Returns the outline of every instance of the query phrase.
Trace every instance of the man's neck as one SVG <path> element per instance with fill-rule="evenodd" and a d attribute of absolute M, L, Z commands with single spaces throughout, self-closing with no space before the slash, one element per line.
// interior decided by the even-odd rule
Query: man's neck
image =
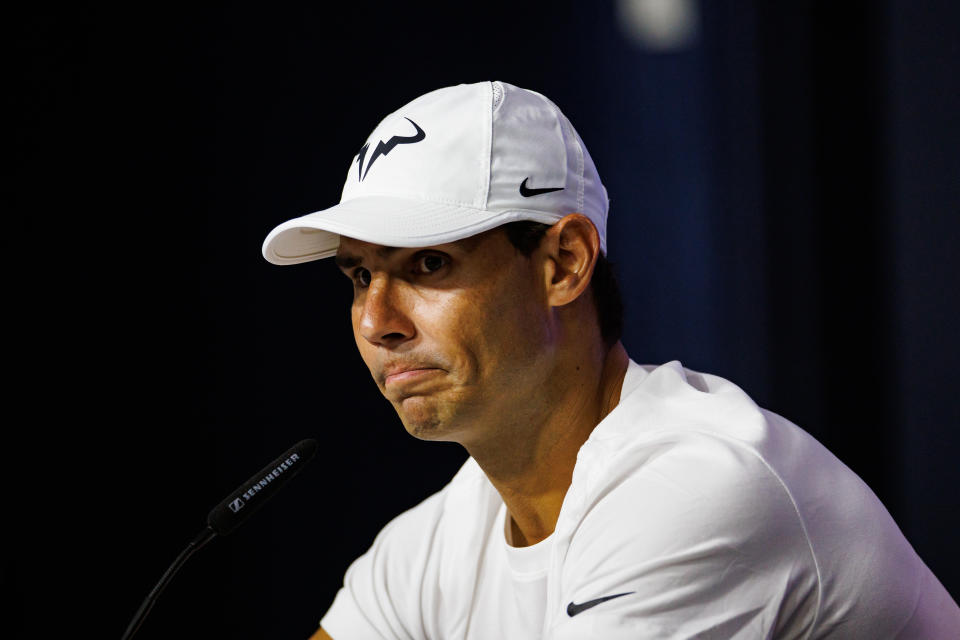
<path fill-rule="evenodd" d="M 504 500 L 508 511 L 506 538 L 513 546 L 528 546 L 543 540 L 553 532 L 570 482 L 579 450 L 595 427 L 618 404 L 629 357 L 619 342 L 594 362 L 585 362 L 567 373 L 558 393 L 543 405 L 548 408 L 536 424 L 510 432 L 512 441 L 502 441 L 506 434 L 500 433 L 500 440 L 488 448 L 476 443 L 467 448 Z"/>

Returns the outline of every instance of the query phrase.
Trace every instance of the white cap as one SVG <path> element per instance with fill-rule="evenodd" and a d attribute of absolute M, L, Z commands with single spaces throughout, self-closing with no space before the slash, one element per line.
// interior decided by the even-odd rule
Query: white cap
<path fill-rule="evenodd" d="M 291 219 L 277 226 L 267 236 L 261 249 L 265 258 L 273 264 L 295 264 L 335 255 L 341 235 L 381 245 L 400 247 L 423 247 L 455 241 L 513 221 L 528 220 L 551 224 L 570 213 L 583 213 L 597 226 L 603 253 L 607 254 L 606 234 L 608 197 L 585 145 L 561 110 L 542 94 L 500 82 L 482 82 L 439 89 L 421 96 L 390 115 L 379 124 L 350 164 L 340 203 L 328 209 Z"/>

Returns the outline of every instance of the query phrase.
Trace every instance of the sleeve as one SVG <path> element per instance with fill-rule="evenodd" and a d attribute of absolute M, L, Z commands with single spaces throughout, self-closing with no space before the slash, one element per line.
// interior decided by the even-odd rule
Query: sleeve
<path fill-rule="evenodd" d="M 330 608 L 322 618 L 320 624 L 334 640 L 369 640 L 396 639 L 411 640 L 425 637 L 423 614 L 423 585 L 433 583 L 428 576 L 433 570 L 430 551 L 443 503 L 442 491 L 395 518 L 382 529 L 368 551 L 353 562 L 346 571 L 343 586 L 338 592 Z"/>
<path fill-rule="evenodd" d="M 563 560 L 559 590 L 564 608 L 545 636 L 551 640 L 666 638 L 728 639 L 805 637 L 814 623 L 819 603 L 819 581 L 815 558 L 791 495 L 775 473 L 754 452 L 711 435 L 664 443 L 645 453 L 641 463 L 611 474 L 615 479 L 593 497 Z"/>

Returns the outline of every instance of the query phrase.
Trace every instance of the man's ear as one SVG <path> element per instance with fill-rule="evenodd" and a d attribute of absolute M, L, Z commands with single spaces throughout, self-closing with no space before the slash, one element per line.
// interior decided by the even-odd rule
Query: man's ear
<path fill-rule="evenodd" d="M 548 261 L 545 271 L 548 303 L 552 306 L 563 306 L 577 299 L 589 285 L 600 249 L 599 235 L 595 226 L 587 217 L 579 213 L 573 213 L 564 217 L 548 229 L 541 245 L 545 252 L 544 259 Z"/>

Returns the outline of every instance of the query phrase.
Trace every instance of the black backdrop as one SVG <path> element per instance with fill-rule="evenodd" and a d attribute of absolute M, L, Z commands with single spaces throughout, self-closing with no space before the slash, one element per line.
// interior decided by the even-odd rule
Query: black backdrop
<path fill-rule="evenodd" d="M 437 5 L 270 6 L 259 3 L 24 10 L 5 18 L 8 169 L 4 186 L 7 346 L 3 592 L 4 624 L 18 638 L 81 630 L 118 637 L 144 596 L 220 498 L 292 443 L 307 436 L 322 442 L 316 461 L 254 520 L 193 558 L 161 599 L 139 637 L 297 638 L 309 635 L 340 584 L 343 572 L 389 518 L 441 487 L 466 457 L 458 445 L 421 443 L 407 436 L 356 356 L 348 324 L 349 285 L 329 263 L 273 268 L 258 255 L 262 239 L 275 223 L 336 203 L 350 159 L 381 117 L 429 89 L 496 78 L 543 92 L 562 107 L 587 143 L 611 195 L 610 248 L 627 300 L 627 350 L 641 363 L 681 360 L 686 367 L 723 375 L 816 436 L 875 488 L 919 553 L 954 596 L 960 593 L 960 564 L 953 549 L 958 517 L 960 423 L 953 367 L 960 354 L 957 240 L 960 235 L 960 52 L 955 35 L 960 11 L 949 2 L 762 3 L 732 0 L 698 4 L 691 0 L 693 39 L 665 51 L 631 37 L 622 22 L 624 4 L 550 2 Z"/>

